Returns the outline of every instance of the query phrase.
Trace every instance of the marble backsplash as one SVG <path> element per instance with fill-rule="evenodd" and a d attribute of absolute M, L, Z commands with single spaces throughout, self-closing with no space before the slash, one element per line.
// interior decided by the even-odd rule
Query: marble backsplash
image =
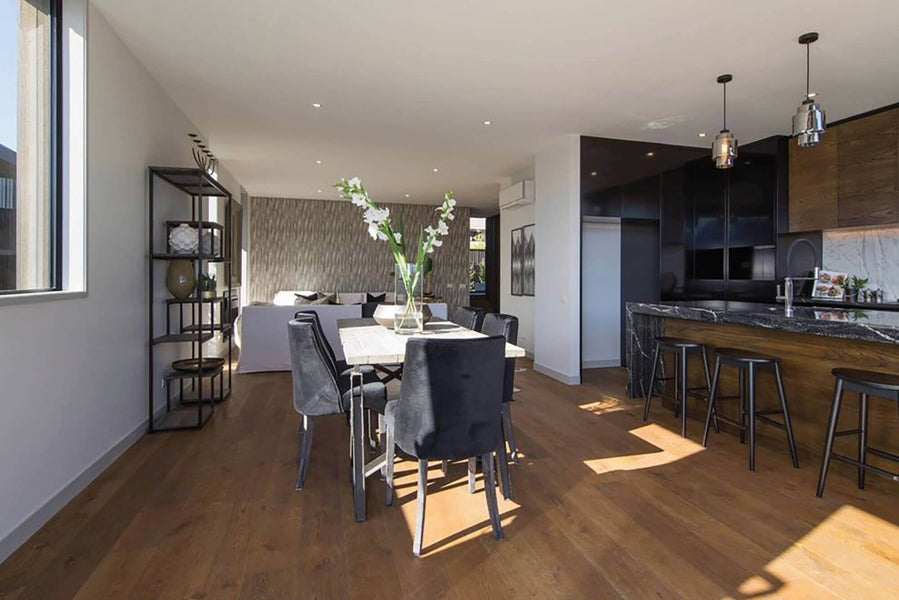
<path fill-rule="evenodd" d="M 885 228 L 849 230 L 832 230 L 823 232 L 822 245 L 823 251 L 822 264 L 826 269 L 869 278 L 868 288 L 884 290 L 884 301 L 896 302 L 899 297 L 899 226 Z"/>

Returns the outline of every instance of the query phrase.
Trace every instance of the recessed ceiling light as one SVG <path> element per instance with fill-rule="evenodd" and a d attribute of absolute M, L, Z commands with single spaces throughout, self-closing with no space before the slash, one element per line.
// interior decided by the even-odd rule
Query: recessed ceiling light
<path fill-rule="evenodd" d="M 590 175 L 594 177 L 597 176 L 597 172 L 596 171 L 592 171 L 591 170 Z"/>
<path fill-rule="evenodd" d="M 654 156 L 654 152 L 650 151 L 650 152 L 645 153 L 646 157 L 652 157 Z"/>
<path fill-rule="evenodd" d="M 321 108 L 324 106 L 320 103 L 312 103 L 312 107 L 315 108 Z"/>
<path fill-rule="evenodd" d="M 486 121 L 483 121 L 483 125 L 488 126 L 492 124 L 492 121 L 488 120 L 484 120 Z"/>
<path fill-rule="evenodd" d="M 701 138 L 702 138 L 706 137 L 707 134 L 703 132 L 704 133 L 698 133 L 698 137 Z"/>
<path fill-rule="evenodd" d="M 317 190 L 318 193 L 322 193 L 322 190 L 320 189 Z"/>
<path fill-rule="evenodd" d="M 438 168 L 434 167 L 436 168 L 433 168 L 433 172 L 436 173 L 438 172 Z"/>
<path fill-rule="evenodd" d="M 321 160 L 317 160 L 314 162 L 318 165 L 321 165 L 322 163 L 322 161 Z"/>
<path fill-rule="evenodd" d="M 409 198 L 410 196 L 410 194 L 406 193 L 405 196 L 405 198 Z"/>

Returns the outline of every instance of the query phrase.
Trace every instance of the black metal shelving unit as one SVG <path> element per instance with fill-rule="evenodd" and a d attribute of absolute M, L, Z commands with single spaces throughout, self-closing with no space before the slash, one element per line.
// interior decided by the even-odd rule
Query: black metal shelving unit
<path fill-rule="evenodd" d="M 232 380 L 233 339 L 232 324 L 224 321 L 231 315 L 232 287 L 229 277 L 227 290 L 213 297 L 203 297 L 201 292 L 184 300 L 172 298 L 165 300 L 165 328 L 158 332 L 154 317 L 155 290 L 154 281 L 157 267 L 173 260 L 191 260 L 197 282 L 209 263 L 229 263 L 231 215 L 233 199 L 230 192 L 204 170 L 193 168 L 148 167 L 149 181 L 148 224 L 149 229 L 148 254 L 149 269 L 148 284 L 149 303 L 148 328 L 149 361 L 148 368 L 148 400 L 149 432 L 202 428 L 215 411 L 215 405 L 230 396 Z M 165 252 L 155 248 L 156 226 L 154 219 L 155 196 L 154 188 L 159 179 L 187 195 L 191 201 L 191 219 L 166 221 Z M 165 400 L 165 411 L 156 409 L 158 375 L 154 366 L 155 350 L 160 344 L 190 343 L 191 358 L 198 359 L 202 368 L 194 374 L 172 370 L 161 375 Z M 169 229 L 186 224 L 198 230 L 200 252 L 193 254 L 179 254 L 170 251 L 167 243 Z M 220 332 L 222 341 L 227 343 L 227 357 L 204 357 L 209 358 L 226 358 L 225 366 L 207 366 L 203 364 L 205 343 L 214 338 Z M 226 197 L 224 225 L 203 219 L 208 216 L 205 201 Z M 217 230 L 220 237 L 219 253 L 202 254 L 202 241 L 207 233 L 214 237 Z M 185 324 L 185 311 L 190 313 L 189 321 Z M 210 250 L 216 250 L 213 238 Z M 178 315 L 172 319 L 173 308 Z"/>

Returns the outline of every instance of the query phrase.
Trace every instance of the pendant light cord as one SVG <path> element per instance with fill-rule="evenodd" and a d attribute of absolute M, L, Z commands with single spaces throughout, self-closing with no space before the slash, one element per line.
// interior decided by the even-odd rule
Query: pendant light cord
<path fill-rule="evenodd" d="M 723 85 L 723 130 L 727 131 L 726 118 L 726 86 L 727 84 L 726 81 Z"/>
<path fill-rule="evenodd" d="M 810 84 L 810 43 L 806 44 L 807 52 L 807 83 L 806 98 L 809 98 Z"/>

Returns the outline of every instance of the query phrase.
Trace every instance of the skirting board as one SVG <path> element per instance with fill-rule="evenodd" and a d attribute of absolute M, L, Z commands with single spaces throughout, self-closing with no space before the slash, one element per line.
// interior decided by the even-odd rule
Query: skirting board
<path fill-rule="evenodd" d="M 542 374 L 550 377 L 568 385 L 580 385 L 580 375 L 570 376 L 539 364 L 535 362 L 534 365 L 534 370 Z"/>
<path fill-rule="evenodd" d="M 100 456 L 90 465 L 68 483 L 4 537 L 0 541 L 0 564 L 4 561 L 43 526 L 48 521 L 130 447 L 146 434 L 149 420 L 145 419 Z M 165 411 L 164 404 L 159 412 Z"/>
<path fill-rule="evenodd" d="M 622 366 L 621 359 L 608 359 L 606 360 L 599 360 L 585 361 L 581 364 L 583 369 L 592 369 L 603 368 L 618 367 Z"/>

